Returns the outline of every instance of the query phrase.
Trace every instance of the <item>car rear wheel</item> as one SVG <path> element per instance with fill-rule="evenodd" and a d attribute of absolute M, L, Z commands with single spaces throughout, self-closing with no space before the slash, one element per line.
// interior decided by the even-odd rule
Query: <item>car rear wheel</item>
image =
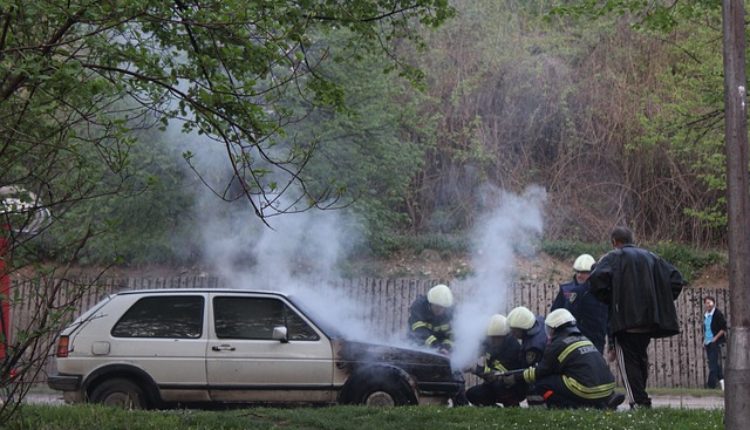
<path fill-rule="evenodd" d="M 127 379 L 119 378 L 105 380 L 91 391 L 90 399 L 92 402 L 125 409 L 146 409 L 148 405 L 146 399 L 144 392 L 137 384 Z"/>

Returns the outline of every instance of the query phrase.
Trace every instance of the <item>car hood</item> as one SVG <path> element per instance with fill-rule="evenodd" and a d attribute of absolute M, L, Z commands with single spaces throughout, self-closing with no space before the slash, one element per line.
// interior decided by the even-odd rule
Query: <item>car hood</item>
<path fill-rule="evenodd" d="M 344 340 L 334 340 L 334 348 L 336 355 L 337 367 L 353 371 L 366 367 L 379 366 L 396 367 L 409 373 L 419 381 L 455 381 L 460 377 L 452 372 L 449 358 L 439 354 L 423 350 L 358 341 Z"/>

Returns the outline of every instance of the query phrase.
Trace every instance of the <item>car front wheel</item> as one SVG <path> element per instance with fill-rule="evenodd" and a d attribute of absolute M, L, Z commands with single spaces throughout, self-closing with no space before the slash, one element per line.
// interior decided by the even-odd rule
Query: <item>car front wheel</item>
<path fill-rule="evenodd" d="M 144 391 L 135 383 L 127 379 L 119 378 L 105 380 L 100 384 L 91 392 L 90 399 L 92 402 L 125 409 L 146 409 L 148 405 L 145 396 Z"/>
<path fill-rule="evenodd" d="M 375 378 L 359 379 L 353 387 L 351 402 L 368 406 L 381 407 L 387 407 L 407 405 L 416 403 L 412 398 L 413 396 L 409 384 L 401 378 L 398 378 L 391 375 L 379 375 Z"/>

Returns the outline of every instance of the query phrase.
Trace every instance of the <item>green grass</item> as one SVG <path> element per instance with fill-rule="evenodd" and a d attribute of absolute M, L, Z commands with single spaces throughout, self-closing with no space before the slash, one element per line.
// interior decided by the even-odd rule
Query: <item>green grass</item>
<path fill-rule="evenodd" d="M 425 429 L 535 429 L 573 430 L 586 429 L 696 429 L 705 430 L 723 428 L 723 411 L 664 409 L 630 412 L 608 412 L 588 410 L 571 411 L 565 410 L 480 408 L 408 407 L 401 408 L 379 409 L 360 407 L 334 407 L 285 409 L 255 408 L 220 411 L 177 410 L 173 411 L 126 411 L 88 405 L 58 407 L 50 406 L 26 405 L 12 421 L 0 426 L 9 430 L 132 429 L 176 430 L 195 429 L 219 430 L 240 429 Z"/>

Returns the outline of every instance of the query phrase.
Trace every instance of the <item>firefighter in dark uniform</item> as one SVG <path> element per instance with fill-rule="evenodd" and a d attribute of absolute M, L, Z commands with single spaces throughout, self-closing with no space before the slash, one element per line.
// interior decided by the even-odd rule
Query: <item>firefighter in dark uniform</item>
<path fill-rule="evenodd" d="M 436 349 L 439 353 L 449 354 L 453 347 L 451 326 L 453 299 L 451 290 L 446 285 L 440 284 L 431 288 L 425 296 L 419 296 L 410 307 L 409 322 L 410 327 L 409 338 L 417 345 Z"/>
<path fill-rule="evenodd" d="M 515 308 L 508 313 L 507 321 L 512 333 L 521 343 L 521 348 L 520 357 L 524 367 L 534 366 L 540 361 L 542 357 L 547 344 L 547 336 L 544 327 L 544 320 L 542 316 L 535 316 L 527 307 L 521 306 Z"/>
<path fill-rule="evenodd" d="M 608 314 L 607 305 L 598 300 L 590 291 L 590 284 L 587 282 L 591 271 L 595 263 L 595 259 L 590 254 L 582 254 L 575 261 L 573 265 L 574 275 L 573 279 L 569 282 L 561 285 L 558 294 L 552 304 L 550 311 L 562 308 L 569 310 L 576 319 L 576 323 L 582 334 L 592 341 L 600 353 L 604 353 L 604 349 L 607 332 Z"/>
<path fill-rule="evenodd" d="M 520 360 L 520 345 L 514 337 L 509 335 L 510 331 L 505 316 L 496 313 L 490 319 L 487 329 L 487 338 L 483 345 L 484 356 L 482 364 L 477 366 L 474 373 L 486 381 L 469 389 L 466 394 L 470 403 L 479 406 L 494 406 L 501 402 L 505 407 L 517 406 L 525 399 L 526 393 L 524 387 L 520 386 L 510 389 L 506 389 L 502 382 L 492 378 L 495 374 L 525 367 Z"/>
<path fill-rule="evenodd" d="M 408 337 L 417 345 L 431 348 L 444 355 L 450 355 L 453 345 L 453 335 L 451 327 L 453 300 L 453 295 L 448 286 L 440 284 L 430 288 L 426 296 L 420 296 L 412 303 L 408 322 L 410 326 Z M 452 400 L 455 406 L 469 405 L 463 386 Z"/>
<path fill-rule="evenodd" d="M 624 400 L 624 395 L 614 393 L 615 384 L 614 378 L 604 358 L 589 339 L 582 335 L 576 326 L 576 320 L 567 309 L 559 309 L 550 313 L 545 320 L 545 326 L 551 340 L 545 351 L 542 359 L 537 366 L 527 368 L 521 373 L 507 374 L 503 379 L 506 384 L 511 385 L 521 382 L 533 385 L 533 394 L 541 396 L 548 407 L 559 408 L 577 408 L 586 407 L 604 409 L 616 409 Z"/>

